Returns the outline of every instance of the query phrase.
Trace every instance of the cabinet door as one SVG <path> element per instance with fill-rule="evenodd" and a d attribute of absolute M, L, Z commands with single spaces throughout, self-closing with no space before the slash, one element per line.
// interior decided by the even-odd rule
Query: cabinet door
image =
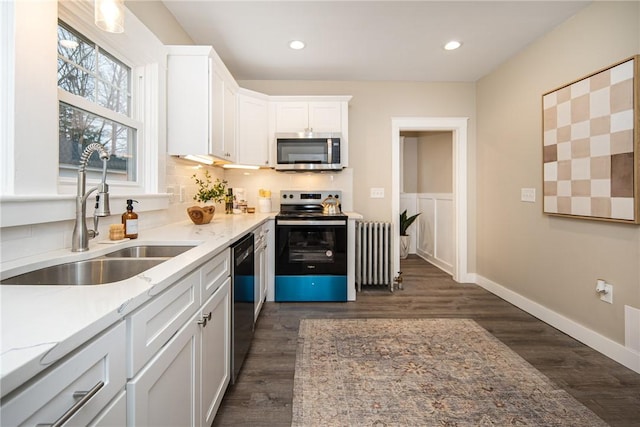
<path fill-rule="evenodd" d="M 224 127 L 225 123 L 224 115 L 225 113 L 225 104 L 224 100 L 225 90 L 225 83 L 221 68 L 216 67 L 213 63 L 211 71 L 211 122 L 211 150 L 210 154 L 223 159 L 226 158 L 225 141 Z"/>
<path fill-rule="evenodd" d="M 126 426 L 126 392 L 123 390 L 103 411 L 97 418 L 87 425 L 90 427 L 103 427 Z"/>
<path fill-rule="evenodd" d="M 199 55 L 169 55 L 167 59 L 167 148 L 168 154 L 178 155 L 189 154 L 209 154 L 210 130 L 209 122 L 211 118 L 209 77 L 210 59 L 207 53 Z"/>
<path fill-rule="evenodd" d="M 197 310 L 200 306 L 200 271 L 196 271 L 187 276 L 169 289 L 156 297 L 150 302 L 127 318 L 128 326 L 128 349 L 129 353 L 127 371 L 127 377 L 131 378 L 174 335 Z"/>
<path fill-rule="evenodd" d="M 230 380 L 231 332 L 231 311 L 230 288 L 231 278 L 227 278 L 225 282 L 209 299 L 202 307 L 202 317 L 207 319 L 206 324 L 201 325 L 202 340 L 201 347 L 202 351 L 201 364 L 201 399 L 202 405 L 200 425 L 207 427 L 211 425 L 221 402 Z"/>
<path fill-rule="evenodd" d="M 314 132 L 342 132 L 342 125 L 341 102 L 309 102 L 309 127 L 313 129 Z"/>
<path fill-rule="evenodd" d="M 201 313 L 197 313 L 187 323 L 126 386 L 128 411 L 127 416 L 127 425 L 136 427 L 145 426 L 196 426 L 199 421 L 199 400 L 200 378 L 198 371 L 200 363 L 200 327 L 197 322 Z"/>
<path fill-rule="evenodd" d="M 308 102 L 294 102 L 278 102 L 276 105 L 276 132 L 303 132 L 309 128 L 309 121 Z"/>
<path fill-rule="evenodd" d="M 254 321 L 257 320 L 264 301 L 266 280 L 265 273 L 265 251 L 264 247 L 258 247 L 256 249 L 254 261 L 255 266 L 254 268 L 255 272 L 254 297 Z"/>
<path fill-rule="evenodd" d="M 224 108 L 224 116 L 223 135 L 224 151 L 225 155 L 224 159 L 231 161 L 236 161 L 236 126 L 237 106 L 236 102 L 237 94 L 235 89 L 229 82 L 225 82 L 224 87 L 224 94 L 223 98 Z"/>
<path fill-rule="evenodd" d="M 268 105 L 266 100 L 256 98 L 243 94 L 238 94 L 238 149 L 237 162 L 241 164 L 263 166 L 269 166 L 268 146 L 269 142 L 268 135 Z"/>

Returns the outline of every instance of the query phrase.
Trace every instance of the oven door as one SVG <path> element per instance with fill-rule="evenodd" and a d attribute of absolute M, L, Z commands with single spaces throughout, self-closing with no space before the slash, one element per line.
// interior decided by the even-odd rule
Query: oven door
<path fill-rule="evenodd" d="M 283 220 L 277 219 L 276 224 L 276 263 L 275 272 L 277 276 L 324 275 L 347 275 L 347 220 L 313 220 L 291 219 Z"/>

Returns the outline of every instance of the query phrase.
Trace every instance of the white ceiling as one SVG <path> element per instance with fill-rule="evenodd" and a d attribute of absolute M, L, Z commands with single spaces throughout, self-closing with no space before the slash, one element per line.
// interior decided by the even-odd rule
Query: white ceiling
<path fill-rule="evenodd" d="M 523 48 L 573 15 L 590 3 L 582 1 L 327 1 L 212 1 L 167 0 L 163 2 L 196 44 L 212 45 L 237 80 L 365 80 L 410 81 L 476 81 Z M 464 46 L 455 51 L 445 51 L 441 46 L 452 38 L 462 41 Z M 287 44 L 294 39 L 304 40 L 308 46 L 300 51 L 291 50 Z"/>

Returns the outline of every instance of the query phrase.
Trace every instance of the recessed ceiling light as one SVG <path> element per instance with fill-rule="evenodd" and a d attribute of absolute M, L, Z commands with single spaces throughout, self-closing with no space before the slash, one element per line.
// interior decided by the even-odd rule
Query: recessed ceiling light
<path fill-rule="evenodd" d="M 292 49 L 297 50 L 303 49 L 305 47 L 305 43 L 302 41 L 298 40 L 294 40 L 289 43 L 289 47 Z"/>
<path fill-rule="evenodd" d="M 462 44 L 461 42 L 457 41 L 450 41 L 444 45 L 444 49 L 447 50 L 454 50 L 459 48 Z"/>

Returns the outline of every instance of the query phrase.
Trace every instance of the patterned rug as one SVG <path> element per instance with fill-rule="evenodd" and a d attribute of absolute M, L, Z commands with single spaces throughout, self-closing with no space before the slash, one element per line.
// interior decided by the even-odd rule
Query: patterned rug
<path fill-rule="evenodd" d="M 472 320 L 464 319 L 305 319 L 300 322 L 294 385 L 293 410 L 293 426 L 579 426 L 607 426 L 603 421 Z"/>

